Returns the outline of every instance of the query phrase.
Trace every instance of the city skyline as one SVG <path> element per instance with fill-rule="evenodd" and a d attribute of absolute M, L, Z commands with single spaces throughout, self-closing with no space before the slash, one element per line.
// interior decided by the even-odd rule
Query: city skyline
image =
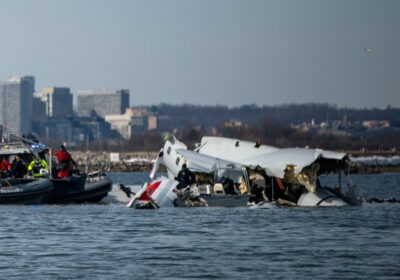
<path fill-rule="evenodd" d="M 399 126 L 399 108 L 387 108 L 383 110 L 370 109 L 362 110 L 347 108 L 339 108 L 325 104 L 308 104 L 273 107 L 275 106 L 263 107 L 251 106 L 236 108 L 188 105 L 166 105 L 137 108 L 129 107 L 129 90 L 89 90 L 78 92 L 78 107 L 73 111 L 72 93 L 68 87 L 48 87 L 39 92 L 34 92 L 35 84 L 35 76 L 15 76 L 4 82 L 0 82 L 0 135 L 11 133 L 21 136 L 33 133 L 38 137 L 47 141 L 61 140 L 74 146 L 82 144 L 88 146 L 89 141 L 105 141 L 113 146 L 123 140 L 130 141 L 143 137 L 149 131 L 153 131 L 148 136 L 160 137 L 165 133 L 185 131 L 193 136 L 200 132 L 209 133 L 215 135 L 219 133 L 230 133 L 229 129 L 243 133 L 242 129 L 250 129 L 246 134 L 254 136 L 260 133 L 265 133 L 267 128 L 273 131 L 278 127 L 290 135 L 296 131 L 312 135 L 327 136 L 335 135 L 339 137 L 352 137 L 359 143 L 359 138 L 364 139 L 365 135 L 377 133 L 381 135 L 392 132 L 394 136 L 391 147 L 395 147 L 397 143 L 395 139 Z M 269 131 L 266 135 L 272 135 Z"/>
<path fill-rule="evenodd" d="M 14 75 L 28 75 L 36 77 L 36 92 L 45 86 L 69 87 L 76 98 L 77 90 L 105 88 L 117 89 L 126 87 L 131 93 L 131 105 L 183 104 L 239 106 L 247 104 L 266 105 L 278 105 L 288 103 L 324 103 L 335 104 L 341 107 L 364 108 L 393 106 L 400 107 L 400 58 L 398 51 L 400 44 L 400 18 L 400 2 L 394 1 L 214 1 L 91 1 L 27 1 L 4 1 L 0 4 L 5 12 L 0 19 L 0 37 L 5 44 L 0 45 L 0 55 L 2 62 L 0 81 Z"/>

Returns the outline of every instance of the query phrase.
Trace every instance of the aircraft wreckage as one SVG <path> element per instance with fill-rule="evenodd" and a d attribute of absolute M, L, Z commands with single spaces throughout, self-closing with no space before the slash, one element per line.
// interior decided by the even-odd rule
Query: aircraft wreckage
<path fill-rule="evenodd" d="M 361 199 L 358 187 L 347 185 L 347 191 L 343 193 L 342 178 L 350 163 L 348 154 L 317 149 L 297 148 L 279 148 L 252 142 L 220 137 L 204 137 L 194 150 L 189 150 L 185 144 L 174 137 L 166 141 L 155 162 L 150 176 L 151 182 L 145 184 L 126 206 L 138 208 L 154 208 L 170 206 L 186 207 L 207 206 L 217 206 L 228 207 L 247 206 L 255 208 L 268 208 L 280 206 L 334 206 L 361 205 Z M 338 185 L 330 187 L 321 185 L 319 175 L 336 172 Z M 157 177 L 160 164 L 166 167 L 168 177 Z M 183 166 L 187 167 L 188 178 L 180 178 L 181 172 Z"/>

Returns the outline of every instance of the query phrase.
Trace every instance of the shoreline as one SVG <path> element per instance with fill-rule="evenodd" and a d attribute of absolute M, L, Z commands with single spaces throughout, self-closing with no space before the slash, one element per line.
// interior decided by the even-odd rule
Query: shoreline
<path fill-rule="evenodd" d="M 74 159 L 77 163 L 80 170 L 97 170 L 102 168 L 107 168 L 108 172 L 150 172 L 152 168 L 153 163 L 159 152 L 142 152 L 122 153 L 118 153 L 118 158 L 111 161 L 109 152 L 80 152 L 76 151 L 71 153 Z M 391 162 L 383 163 L 377 161 L 367 164 L 357 160 L 353 160 L 349 170 L 350 174 L 366 174 L 389 173 L 400 173 L 400 162 L 389 163 Z M 361 153 L 349 153 L 355 159 L 365 157 L 400 157 L 399 153 L 367 153 L 369 154 Z M 161 171 L 165 171 L 165 169 L 161 169 Z"/>

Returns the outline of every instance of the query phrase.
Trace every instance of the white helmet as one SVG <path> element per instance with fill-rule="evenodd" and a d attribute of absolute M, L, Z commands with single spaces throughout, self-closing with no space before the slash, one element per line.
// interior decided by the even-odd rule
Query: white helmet
<path fill-rule="evenodd" d="M 39 172 L 40 174 L 44 176 L 48 176 L 49 175 L 49 171 L 47 169 L 41 168 Z"/>

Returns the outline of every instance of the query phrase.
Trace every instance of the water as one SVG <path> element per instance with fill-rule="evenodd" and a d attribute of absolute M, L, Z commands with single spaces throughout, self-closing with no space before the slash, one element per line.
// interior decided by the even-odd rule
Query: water
<path fill-rule="evenodd" d="M 116 204 L 112 205 L 0 206 L 0 279 L 302 279 L 400 279 L 400 204 L 366 204 L 361 207 L 256 209 L 238 208 L 233 209 L 219 208 L 167 208 L 156 210 L 132 210 Z M 353 181 L 361 186 L 368 197 L 400 198 L 400 174 L 354 176 Z M 133 174 L 111 173 L 111 177 L 116 181 L 129 185 L 140 184 L 146 178 L 146 174 Z"/>

